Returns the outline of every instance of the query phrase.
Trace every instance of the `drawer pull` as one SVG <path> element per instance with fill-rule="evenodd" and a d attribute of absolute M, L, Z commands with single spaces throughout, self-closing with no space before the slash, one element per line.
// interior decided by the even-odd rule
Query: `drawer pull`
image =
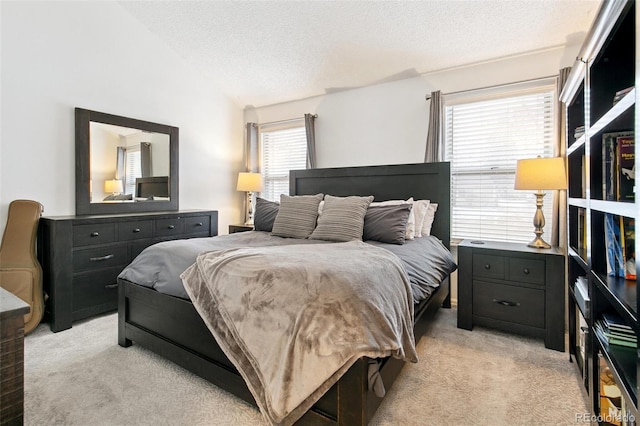
<path fill-rule="evenodd" d="M 530 271 L 529 270 L 528 268 L 524 268 L 523 271 L 524 274 L 527 275 L 528 275 Z"/>
<path fill-rule="evenodd" d="M 171 230 L 175 228 L 175 226 L 173 225 L 169 225 L 167 228 Z"/>
<path fill-rule="evenodd" d="M 90 261 L 95 262 L 108 260 L 114 257 L 114 255 L 112 254 L 108 254 L 108 255 L 97 257 L 92 257 L 91 256 Z"/>
<path fill-rule="evenodd" d="M 491 265 L 489 264 L 485 264 L 484 268 L 487 270 L 491 269 Z"/>
<path fill-rule="evenodd" d="M 136 229 L 133 229 L 133 233 L 138 233 L 142 231 L 138 228 L 134 228 Z"/>
<path fill-rule="evenodd" d="M 99 235 L 99 233 L 97 232 L 93 232 L 89 235 L 92 237 L 98 237 Z"/>
<path fill-rule="evenodd" d="M 114 284 L 105 285 L 105 288 L 110 289 L 119 287 L 118 286 L 118 284 L 116 283 Z"/>
<path fill-rule="evenodd" d="M 203 223 L 201 222 L 199 222 L 194 225 L 197 227 L 202 227 L 203 225 Z"/>
<path fill-rule="evenodd" d="M 501 300 L 493 299 L 493 303 L 494 302 L 503 306 L 514 307 L 520 306 L 520 303 L 507 301 L 505 300 Z"/>

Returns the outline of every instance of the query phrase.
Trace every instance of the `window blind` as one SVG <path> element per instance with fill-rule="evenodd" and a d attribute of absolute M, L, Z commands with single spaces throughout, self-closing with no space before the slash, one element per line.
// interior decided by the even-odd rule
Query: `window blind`
<path fill-rule="evenodd" d="M 127 147 L 125 151 L 125 194 L 133 194 L 135 197 L 135 184 L 136 178 L 142 176 L 141 165 L 141 152 L 139 147 Z"/>
<path fill-rule="evenodd" d="M 261 154 L 261 172 L 263 176 L 263 190 L 260 195 L 263 198 L 272 201 L 279 201 L 281 194 L 289 195 L 289 170 L 295 170 L 306 169 L 307 148 L 305 125 L 301 122 L 294 127 L 274 129 L 260 128 Z"/>
<path fill-rule="evenodd" d="M 517 94 L 503 94 L 497 98 L 445 106 L 445 143 L 447 160 L 451 162 L 452 178 L 452 238 L 462 239 L 467 238 L 517 242 L 530 242 L 534 237 L 533 217 L 535 212 L 535 197 L 532 191 L 513 190 L 516 160 L 526 158 L 551 157 L 556 136 L 554 89 L 548 86 L 538 89 L 535 93 Z M 545 235 L 550 236 L 551 224 L 552 197 L 549 193 L 545 198 L 543 211 L 546 220 Z"/>

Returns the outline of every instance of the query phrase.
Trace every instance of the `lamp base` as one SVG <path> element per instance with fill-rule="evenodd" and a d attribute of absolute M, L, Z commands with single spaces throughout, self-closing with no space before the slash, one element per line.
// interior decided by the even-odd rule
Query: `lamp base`
<path fill-rule="evenodd" d="M 542 236 L 536 236 L 536 237 L 532 242 L 528 244 L 528 248 L 529 247 L 540 249 L 547 249 L 551 248 L 551 245 L 545 242 L 541 237 Z"/>
<path fill-rule="evenodd" d="M 543 199 L 545 195 L 544 191 L 539 191 L 535 193 L 536 199 L 536 212 L 534 216 L 533 223 L 535 229 L 534 232 L 535 236 L 536 236 L 532 242 L 528 244 L 528 248 L 529 247 L 540 249 L 547 249 L 551 248 L 551 245 L 545 242 L 542 238 L 545 221 L 542 208 L 543 206 Z"/>

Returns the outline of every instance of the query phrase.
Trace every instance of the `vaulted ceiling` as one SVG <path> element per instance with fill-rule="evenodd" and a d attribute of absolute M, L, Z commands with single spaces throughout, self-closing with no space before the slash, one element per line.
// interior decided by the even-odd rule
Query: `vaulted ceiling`
<path fill-rule="evenodd" d="M 581 43 L 597 12 L 601 1 L 589 0 L 463 0 L 381 1 L 267 1 L 124 1 L 119 3 L 153 33 L 206 76 L 214 87 L 231 96 L 242 106 L 262 106 L 410 77 L 429 72 L 527 53 Z"/>

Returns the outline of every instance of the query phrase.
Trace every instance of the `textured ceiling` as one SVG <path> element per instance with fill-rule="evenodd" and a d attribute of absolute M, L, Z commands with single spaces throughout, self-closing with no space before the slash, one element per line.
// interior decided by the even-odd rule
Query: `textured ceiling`
<path fill-rule="evenodd" d="M 122 6 L 159 38 L 202 72 L 215 87 L 228 94 L 242 106 L 262 106 L 409 77 L 428 72 L 545 49 L 581 43 L 597 12 L 600 0 L 468 0 L 378 1 L 309 1 L 193 1 L 119 2 Z"/>

